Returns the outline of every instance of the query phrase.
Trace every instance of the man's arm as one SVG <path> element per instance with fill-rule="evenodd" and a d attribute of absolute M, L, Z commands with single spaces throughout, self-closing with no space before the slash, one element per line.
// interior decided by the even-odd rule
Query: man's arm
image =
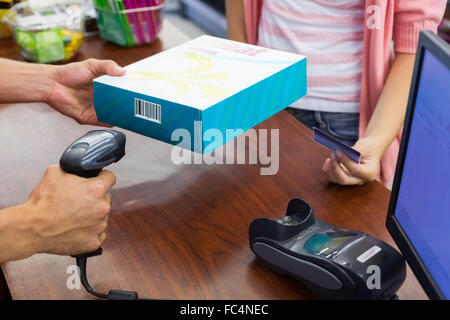
<path fill-rule="evenodd" d="M 244 2 L 243 0 L 226 0 L 225 5 L 226 3 L 226 11 L 228 30 L 228 39 L 243 42 L 247 42 L 246 30 L 245 25 Z"/>
<path fill-rule="evenodd" d="M 58 66 L 26 63 L 13 61 L 5 59 L 0 59 L 0 103 L 29 102 L 44 102 L 63 114 L 72 118 L 81 124 L 105 125 L 98 121 L 93 105 L 93 79 L 102 75 L 119 76 L 124 75 L 126 71 L 111 60 L 104 60 L 88 59 L 84 61 Z"/>
<path fill-rule="evenodd" d="M 16 61 L 0 58 L 0 103 L 27 102 L 33 102 L 38 101 L 44 103 L 51 89 L 52 81 L 50 75 L 51 66 L 39 64 L 34 64 Z"/>
<path fill-rule="evenodd" d="M 115 182 L 115 176 L 111 172 L 104 170 L 96 177 L 87 179 L 63 172 L 59 166 L 54 166 L 49 167 L 41 180 L 24 204 L 0 210 L 0 264 L 8 261 L 26 258 L 36 253 L 49 253 L 65 255 L 72 255 L 96 250 L 106 238 L 107 219 L 110 211 L 111 195 L 109 191 Z"/>
<path fill-rule="evenodd" d="M 36 236 L 32 229 L 32 227 L 26 213 L 28 212 L 25 204 L 0 210 L 0 263 L 8 261 L 22 259 L 32 255 L 34 253 L 39 251 L 39 244 Z"/>
<path fill-rule="evenodd" d="M 370 120 L 364 136 L 360 138 L 354 146 L 355 149 L 361 152 L 361 164 L 356 164 L 343 153 L 339 151 L 333 152 L 330 158 L 325 161 L 322 169 L 328 177 L 330 181 L 343 185 L 347 185 L 362 184 L 369 181 L 375 180 L 380 170 L 380 161 L 384 153 L 400 131 L 403 125 L 407 104 L 412 74 L 415 58 L 415 54 L 410 54 L 398 53 L 395 58 L 374 112 Z"/>

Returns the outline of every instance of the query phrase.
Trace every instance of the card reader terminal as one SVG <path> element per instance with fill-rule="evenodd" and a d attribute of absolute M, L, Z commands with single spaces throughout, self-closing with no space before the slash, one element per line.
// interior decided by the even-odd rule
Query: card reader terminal
<path fill-rule="evenodd" d="M 303 283 L 320 299 L 392 299 L 406 277 L 406 266 L 403 257 L 392 247 L 386 243 L 366 233 L 333 226 L 314 217 L 313 211 L 307 202 L 301 199 L 293 199 L 289 202 L 285 217 L 276 220 L 265 218 L 258 218 L 251 223 L 249 231 L 250 246 L 255 255 L 259 258 L 270 268 L 279 273 L 287 275 L 297 279 Z"/>

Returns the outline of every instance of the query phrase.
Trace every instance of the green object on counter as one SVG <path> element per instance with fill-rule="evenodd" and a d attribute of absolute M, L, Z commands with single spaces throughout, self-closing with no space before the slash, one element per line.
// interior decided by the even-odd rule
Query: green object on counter
<path fill-rule="evenodd" d="M 60 29 L 54 29 L 50 30 L 35 33 L 36 41 L 36 45 L 38 57 L 38 61 L 45 63 L 53 62 L 63 60 L 65 59 L 64 43 L 62 38 Z"/>
<path fill-rule="evenodd" d="M 23 56 L 28 60 L 44 63 L 48 63 L 65 60 L 64 44 L 60 29 L 56 28 L 54 29 L 36 32 L 25 31 L 16 28 L 15 30 L 16 40 L 21 50 Z"/>
<path fill-rule="evenodd" d="M 27 60 L 34 61 L 38 61 L 36 47 L 36 42 L 34 38 L 33 33 L 31 32 L 20 30 L 16 28 L 15 31 L 16 41 L 21 51 L 22 56 Z"/>
<path fill-rule="evenodd" d="M 131 28 L 126 14 L 119 14 L 121 18 L 123 27 L 124 29 L 127 40 L 127 45 L 132 46 L 136 45 L 133 39 Z M 122 0 L 116 0 L 115 2 L 117 7 L 119 11 L 125 9 L 124 4 L 123 6 Z"/>
<path fill-rule="evenodd" d="M 119 11 L 124 9 L 121 0 L 120 3 L 120 7 L 116 7 L 119 5 L 117 2 L 115 4 L 109 3 L 103 0 L 95 0 L 96 10 L 98 15 L 97 22 L 102 38 L 103 38 L 123 46 L 135 46 L 130 27 L 126 14 L 120 14 Z M 112 8 L 108 5 L 110 4 L 113 6 Z"/>

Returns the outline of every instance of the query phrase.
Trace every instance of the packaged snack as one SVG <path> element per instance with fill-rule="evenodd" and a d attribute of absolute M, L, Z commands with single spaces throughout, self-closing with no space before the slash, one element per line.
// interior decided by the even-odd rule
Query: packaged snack
<path fill-rule="evenodd" d="M 75 55 L 82 43 L 83 37 L 81 28 L 82 24 L 82 11 L 80 5 L 76 4 L 66 5 L 48 8 L 41 8 L 36 10 L 32 10 L 27 2 L 15 4 L 3 18 L 2 21 L 8 24 L 24 59 L 30 61 L 44 63 L 53 63 L 68 60 Z"/>

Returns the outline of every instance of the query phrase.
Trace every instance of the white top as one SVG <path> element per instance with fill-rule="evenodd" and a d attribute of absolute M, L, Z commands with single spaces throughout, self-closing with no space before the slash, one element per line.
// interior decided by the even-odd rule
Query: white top
<path fill-rule="evenodd" d="M 293 64 L 306 58 L 302 55 L 255 46 L 239 42 L 204 35 L 188 42 L 129 65 L 124 68 L 128 71 L 124 76 L 116 77 L 105 75 L 95 79 L 96 82 L 155 97 L 203 110 L 277 73 Z"/>
<path fill-rule="evenodd" d="M 258 45 L 298 53 L 307 56 L 307 68 L 308 90 L 307 96 L 291 105 L 291 107 L 310 110 L 334 112 L 359 112 L 361 84 L 363 49 L 364 17 L 364 0 L 264 0 L 258 34 Z"/>

